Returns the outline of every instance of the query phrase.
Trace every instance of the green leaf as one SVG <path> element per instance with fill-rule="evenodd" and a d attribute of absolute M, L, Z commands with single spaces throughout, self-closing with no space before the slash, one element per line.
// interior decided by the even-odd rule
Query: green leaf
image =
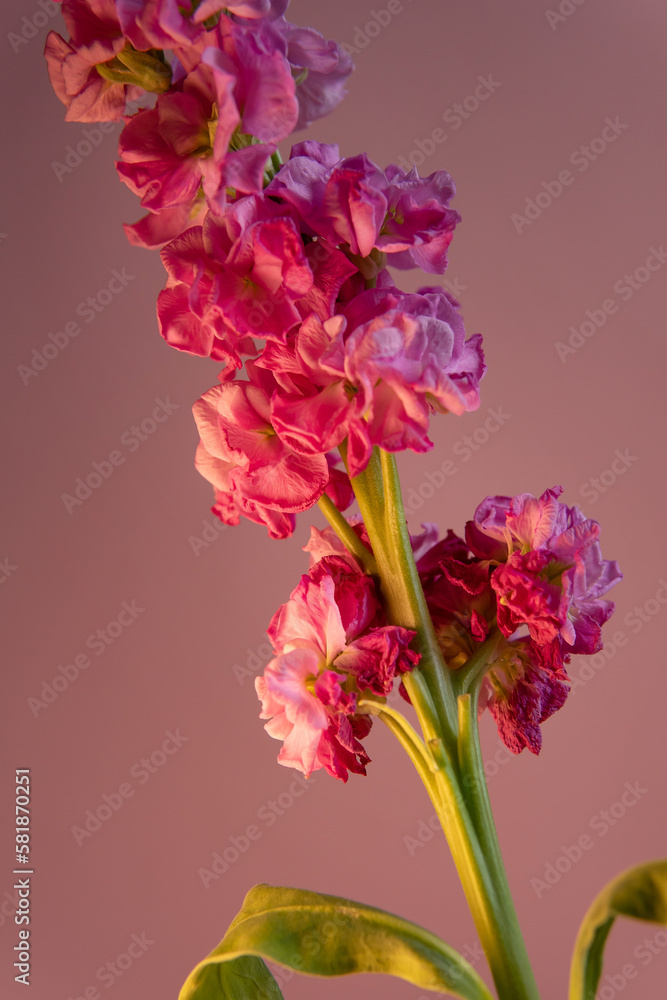
<path fill-rule="evenodd" d="M 200 964 L 189 977 L 179 996 L 179 1000 L 236 1000 L 283 1000 L 282 994 L 274 978 L 262 960 L 253 956 L 243 956 L 232 960 Z"/>
<path fill-rule="evenodd" d="M 667 860 L 659 860 L 629 869 L 607 884 L 591 905 L 579 930 L 573 955 L 570 980 L 570 1000 L 594 1000 L 602 971 L 604 946 L 615 919 L 619 916 L 656 923 L 667 924 Z"/>
<path fill-rule="evenodd" d="M 250 890 L 241 909 L 220 944 L 191 974 L 178 1000 L 217 1000 L 221 997 L 245 998 L 245 993 L 217 992 L 211 970 L 249 955 L 265 959 L 302 973 L 325 977 L 361 973 L 381 973 L 396 976 L 424 989 L 447 994 L 466 1000 L 492 1000 L 490 992 L 475 970 L 455 951 L 434 935 L 420 927 L 389 913 L 342 898 L 296 889 L 259 885 Z"/>

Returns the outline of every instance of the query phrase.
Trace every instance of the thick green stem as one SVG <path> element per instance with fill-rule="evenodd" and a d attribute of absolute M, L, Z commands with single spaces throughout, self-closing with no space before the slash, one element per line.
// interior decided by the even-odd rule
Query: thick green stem
<path fill-rule="evenodd" d="M 376 559 L 381 586 L 390 621 L 417 632 L 416 647 L 421 655 L 420 667 L 406 679 L 406 688 L 413 699 L 413 689 L 428 690 L 429 700 L 420 699 L 426 712 L 420 721 L 427 736 L 440 735 L 444 728 L 447 744 L 455 743 L 457 724 L 456 703 L 449 673 L 441 655 L 416 568 L 404 513 L 400 488 L 394 457 L 376 448 L 366 469 L 351 480 Z"/>

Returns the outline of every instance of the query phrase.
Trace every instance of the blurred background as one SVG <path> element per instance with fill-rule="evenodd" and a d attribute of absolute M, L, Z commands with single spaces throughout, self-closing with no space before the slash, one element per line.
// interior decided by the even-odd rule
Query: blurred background
<path fill-rule="evenodd" d="M 154 301 L 165 279 L 158 254 L 128 246 L 121 227 L 142 214 L 134 197 L 117 179 L 113 164 L 119 129 L 66 124 L 41 57 L 45 34 L 63 23 L 33 0 L 8 0 L 2 8 L 4 176 L 0 230 L 4 318 L 2 506 L 0 598 L 5 650 L 0 811 L 0 919 L 2 996 L 23 996 L 14 978 L 14 768 L 32 770 L 32 1000 L 174 998 L 190 969 L 217 943 L 250 886 L 263 880 L 343 895 L 394 911 L 439 933 L 486 975 L 475 932 L 445 843 L 429 824 L 433 809 L 400 749 L 377 724 L 367 742 L 373 765 L 346 785 L 319 772 L 306 784 L 274 762 L 278 747 L 263 731 L 252 680 L 269 658 L 264 628 L 308 565 L 302 547 L 320 513 L 302 514 L 294 538 L 277 543 L 248 522 L 222 530 L 210 513 L 211 490 L 192 468 L 197 436 L 189 407 L 215 380 L 219 365 L 172 351 L 158 336 Z M 565 996 L 571 947 L 583 912 L 605 881 L 629 865 L 667 854 L 663 635 L 667 624 L 664 502 L 665 128 L 664 57 L 667 11 L 657 0 L 553 0 L 553 7 L 530 0 L 375 0 L 292 0 L 289 17 L 347 45 L 357 63 L 346 102 L 308 132 L 313 139 L 338 142 L 345 156 L 365 150 L 377 162 L 450 170 L 458 187 L 455 205 L 462 215 L 442 284 L 460 300 L 468 332 L 483 332 L 489 366 L 478 413 L 432 421 L 433 452 L 400 457 L 411 527 L 430 520 L 459 531 L 486 494 L 539 493 L 556 483 L 602 525 L 602 552 L 625 572 L 602 655 L 572 662 L 573 692 L 565 707 L 545 725 L 541 757 L 505 753 L 490 717 L 482 725 L 491 794 L 515 899 L 544 1000 Z M 627 924 L 611 933 L 600 1000 L 663 997 L 667 968 L 667 934 L 656 927 Z M 283 986 L 286 997 L 419 999 L 422 991 L 390 979 L 308 980 L 295 975 Z M 100 485 L 76 498 L 77 480 L 97 471 Z M 403 288 L 425 283 L 416 271 L 401 273 Z"/>

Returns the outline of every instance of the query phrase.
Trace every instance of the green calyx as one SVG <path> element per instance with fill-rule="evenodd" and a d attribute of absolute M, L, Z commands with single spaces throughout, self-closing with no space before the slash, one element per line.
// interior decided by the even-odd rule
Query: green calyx
<path fill-rule="evenodd" d="M 157 50 L 138 51 L 128 42 L 117 56 L 106 62 L 98 64 L 96 68 L 99 75 L 110 82 L 140 87 L 149 92 L 158 93 L 163 93 L 170 87 L 172 75 L 171 69 L 164 60 L 162 53 Z"/>

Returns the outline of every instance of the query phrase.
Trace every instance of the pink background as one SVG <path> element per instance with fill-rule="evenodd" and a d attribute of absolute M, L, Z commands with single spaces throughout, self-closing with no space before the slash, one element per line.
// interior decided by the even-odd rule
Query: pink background
<path fill-rule="evenodd" d="M 55 166 L 84 138 L 84 126 L 65 123 L 40 56 L 46 29 L 36 0 L 3 4 L 4 207 L 0 220 L 5 330 L 3 508 L 1 609 L 7 634 L 0 812 L 1 996 L 25 996 L 12 977 L 13 770 L 30 767 L 33 786 L 32 1000 L 75 1000 L 93 985 L 112 1000 L 175 997 L 189 969 L 219 940 L 250 886 L 260 881 L 307 887 L 369 902 L 423 923 L 484 968 L 451 859 L 439 835 L 416 848 L 433 810 L 400 750 L 378 725 L 367 742 L 373 761 L 367 779 L 352 777 L 347 787 L 319 772 L 303 797 L 294 797 L 293 773 L 275 764 L 276 746 L 262 730 L 251 678 L 267 657 L 263 630 L 308 563 L 300 550 L 319 514 L 302 515 L 295 538 L 278 544 L 248 522 L 196 546 L 211 518 L 209 486 L 192 469 L 196 435 L 189 405 L 215 381 L 217 365 L 171 351 L 158 336 L 153 302 L 165 279 L 158 255 L 127 246 L 120 224 L 141 212 L 114 174 L 115 128 L 66 173 Z M 462 223 L 452 245 L 447 283 L 460 297 L 469 333 L 483 331 L 489 364 L 479 413 L 433 420 L 434 452 L 400 459 L 405 493 L 416 500 L 411 524 L 430 519 L 459 530 L 486 493 L 539 492 L 557 482 L 601 524 L 604 555 L 619 560 L 626 576 L 607 632 L 607 655 L 571 665 L 579 686 L 564 709 L 544 727 L 544 752 L 506 760 L 490 718 L 483 725 L 496 815 L 515 898 L 544 1000 L 564 997 L 572 942 L 583 912 L 603 883 L 628 865 L 667 854 L 664 713 L 664 577 L 664 273 L 640 270 L 630 295 L 625 282 L 666 239 L 664 50 L 667 15 L 658 0 L 590 0 L 561 4 L 572 13 L 549 25 L 546 3 L 403 0 L 386 25 L 385 2 L 293 0 L 291 18 L 359 48 L 348 100 L 309 134 L 385 164 L 422 150 L 424 174 L 446 166 L 457 182 Z M 662 997 L 667 973 L 667 933 L 628 923 L 610 938 L 603 1000 Z M 295 977 L 284 990 L 289 997 L 418 998 L 423 992 L 396 980 L 311 981 Z M 61 497 L 117 449 L 125 461 L 70 514 Z M 78 847 L 72 830 L 125 782 L 134 794 Z M 207 889 L 198 873 L 251 825 L 261 834 Z M 79 654 L 88 653 L 91 664 L 35 716 L 29 704 Z M 519 232 L 512 217 L 567 168 L 573 180 Z M 31 378 L 18 369 L 73 320 L 82 331 Z M 99 656 L 85 643 L 133 601 L 143 610 Z M 132 278 L 90 323 L 77 313 L 78 305 L 107 287 L 114 269 Z M 556 349 L 608 299 L 611 315 L 562 360 Z M 141 444 L 125 432 L 150 417 L 158 398 L 178 406 Z M 150 775 L 135 765 L 161 748 L 168 729 L 188 739 Z M 582 170 L 580 149 L 602 134 L 607 117 L 620 123 L 617 136 Z M 591 847 L 550 886 L 542 885 L 548 865 L 568 868 L 563 852 L 587 834 Z M 103 968 L 126 952 L 133 933 L 150 943 L 119 978 Z M 492 92 L 475 108 L 478 78 L 492 78 Z M 502 428 L 484 432 L 489 407 L 504 414 Z M 401 276 L 406 288 L 422 283 L 416 272 Z M 448 457 L 457 473 L 437 475 Z"/>

